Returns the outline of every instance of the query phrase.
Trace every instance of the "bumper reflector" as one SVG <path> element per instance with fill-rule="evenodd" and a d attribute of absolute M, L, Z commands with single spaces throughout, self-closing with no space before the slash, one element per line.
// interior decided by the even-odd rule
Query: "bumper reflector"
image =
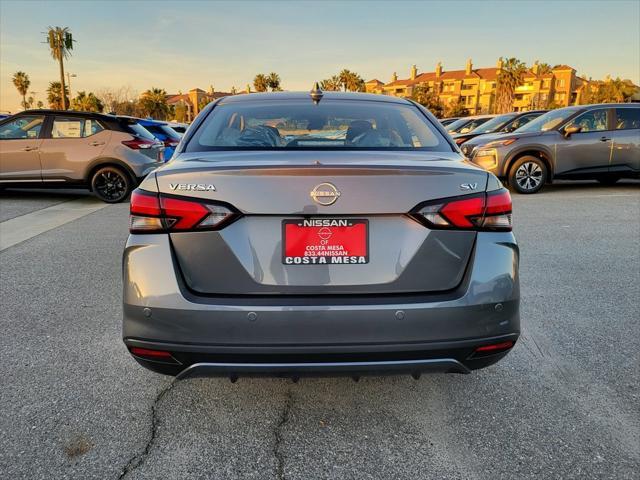
<path fill-rule="evenodd" d="M 172 359 L 172 354 L 166 351 L 154 350 L 137 347 L 131 347 L 130 351 L 133 355 L 145 358 L 158 359 L 165 359 L 167 360 Z"/>
<path fill-rule="evenodd" d="M 513 347 L 514 343 L 513 341 L 507 341 L 494 344 L 486 345 L 476 348 L 475 353 L 478 354 L 488 354 L 497 353 L 501 351 L 507 350 Z"/>

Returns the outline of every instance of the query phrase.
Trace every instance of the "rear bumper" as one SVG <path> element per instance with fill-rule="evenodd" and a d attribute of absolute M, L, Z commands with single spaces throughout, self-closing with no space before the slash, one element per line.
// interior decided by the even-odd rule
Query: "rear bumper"
<path fill-rule="evenodd" d="M 413 344 L 359 345 L 330 345 L 318 346 L 300 345 L 293 347 L 261 346 L 225 347 L 218 345 L 190 345 L 125 339 L 125 344 L 131 349 L 136 347 L 172 353 L 170 359 L 157 360 L 139 356 L 132 352 L 133 357 L 143 366 L 157 372 L 185 378 L 205 376 L 280 376 L 291 377 L 314 376 L 353 376 L 395 374 L 411 374 L 415 376 L 424 373 L 464 373 L 493 364 L 505 356 L 511 348 L 505 348 L 495 353 L 477 354 L 476 348 L 485 345 L 493 345 L 507 341 L 516 342 L 519 334 L 512 334 L 503 336 L 450 342 L 436 342 Z"/>
<path fill-rule="evenodd" d="M 176 272 L 168 237 L 164 235 L 131 235 L 124 256 L 124 307 L 123 336 L 126 345 L 172 352 L 172 362 L 161 362 L 135 357 L 143 365 L 154 370 L 174 375 L 255 375 L 266 374 L 292 376 L 325 374 L 329 375 L 436 371 L 465 373 L 498 361 L 507 351 L 480 358 L 473 355 L 476 347 L 506 339 L 516 341 L 520 332 L 518 266 L 518 249 L 512 234 L 481 232 L 477 238 L 474 256 L 460 286 L 453 291 L 436 295 L 375 295 L 202 297 L 187 290 Z"/>

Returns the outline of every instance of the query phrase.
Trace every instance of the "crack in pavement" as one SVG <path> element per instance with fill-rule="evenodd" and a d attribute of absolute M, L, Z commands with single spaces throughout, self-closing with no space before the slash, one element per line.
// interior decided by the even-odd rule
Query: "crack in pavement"
<path fill-rule="evenodd" d="M 291 389 L 289 388 L 286 393 L 285 403 L 280 414 L 279 420 L 275 427 L 274 432 L 275 442 L 273 448 L 273 454 L 276 459 L 276 468 L 275 475 L 277 480 L 285 480 L 284 467 L 284 457 L 280 449 L 282 441 L 282 431 L 284 426 L 288 423 L 290 414 L 293 404 L 293 397 Z"/>
<path fill-rule="evenodd" d="M 171 382 L 160 391 L 151 405 L 151 433 L 142 452 L 136 454 L 130 458 L 118 477 L 118 480 L 121 480 L 127 477 L 130 473 L 138 468 L 146 461 L 155 442 L 159 425 L 158 408 L 159 404 L 167 393 L 177 385 L 178 380 L 174 378 Z"/>

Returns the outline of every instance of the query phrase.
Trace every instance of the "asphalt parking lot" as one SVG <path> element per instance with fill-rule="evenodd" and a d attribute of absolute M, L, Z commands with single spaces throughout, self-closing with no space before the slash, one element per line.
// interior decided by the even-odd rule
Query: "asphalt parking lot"
<path fill-rule="evenodd" d="M 352 379 L 302 379 L 298 384 L 282 379 L 195 379 L 178 382 L 142 369 L 130 358 L 120 338 L 121 252 L 127 233 L 127 205 L 105 206 L 43 232 L 29 230 L 29 223 L 46 207 L 58 213 L 88 199 L 86 194 L 64 193 L 9 192 L 0 195 L 0 237 L 11 235 L 21 240 L 0 250 L 0 379 L 0 470 L 2 478 L 154 479 L 158 478 L 359 479 L 637 478 L 640 461 L 640 182 L 627 181 L 610 188 L 587 182 L 557 184 L 534 196 L 514 196 L 515 230 L 522 251 L 521 268 L 523 336 L 512 353 L 501 363 L 470 375 L 430 375 L 415 381 L 410 376 Z"/>

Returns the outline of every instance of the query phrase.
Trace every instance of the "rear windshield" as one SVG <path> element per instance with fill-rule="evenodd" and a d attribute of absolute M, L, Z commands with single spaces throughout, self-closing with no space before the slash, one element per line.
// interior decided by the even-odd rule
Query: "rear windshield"
<path fill-rule="evenodd" d="M 155 137 L 144 127 L 137 123 L 135 124 L 127 124 L 125 128 L 126 128 L 128 132 L 140 138 L 150 140 L 155 140 Z"/>
<path fill-rule="evenodd" d="M 321 150 L 331 149 L 348 150 L 410 150 L 451 151 L 451 147 L 418 108 L 412 105 L 365 101 L 339 101 L 326 99 L 315 106 L 311 100 L 266 101 L 223 104 L 215 107 L 197 130 L 187 145 L 185 151 L 192 152 L 215 150 L 253 150 L 298 149 Z"/>

